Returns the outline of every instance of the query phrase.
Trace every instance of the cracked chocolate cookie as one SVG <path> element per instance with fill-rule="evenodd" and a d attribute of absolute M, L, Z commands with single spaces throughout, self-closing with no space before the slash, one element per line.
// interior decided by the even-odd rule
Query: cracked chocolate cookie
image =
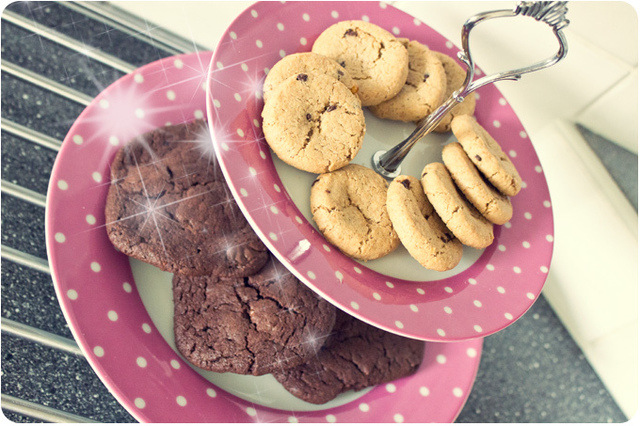
<path fill-rule="evenodd" d="M 425 342 L 396 335 L 369 325 L 338 310 L 334 331 L 318 354 L 299 367 L 274 373 L 274 377 L 294 396 L 310 403 L 321 404 L 328 402 L 344 391 L 351 390 L 357 391 L 367 387 L 389 382 L 413 374 L 419 367 L 424 356 Z"/>
<path fill-rule="evenodd" d="M 469 158 L 460 144 L 456 142 L 448 143 L 443 149 L 442 154 L 443 162 L 449 171 L 456 185 L 469 201 L 486 219 L 495 224 L 502 225 L 511 219 L 513 212 L 512 204 L 509 197 L 498 191 L 477 169 L 473 163 Z"/>
<path fill-rule="evenodd" d="M 478 169 L 499 191 L 508 196 L 515 196 L 520 191 L 522 180 L 516 168 L 497 142 L 477 121 L 473 116 L 464 115 L 454 118 L 451 124 L 452 131 L 468 156 Z"/>
<path fill-rule="evenodd" d="M 466 72 L 452 57 L 440 52 L 432 51 L 440 60 L 444 68 L 447 82 L 445 94 L 443 102 L 452 95 L 454 91 L 461 89 L 466 77 Z M 453 118 L 459 115 L 471 115 L 475 112 L 476 102 L 475 94 L 471 93 L 465 98 L 463 102 L 457 105 L 446 114 L 434 130 L 436 132 L 443 133 L 451 131 L 451 122 Z"/>
<path fill-rule="evenodd" d="M 408 70 L 408 53 L 406 48 L 388 31 L 372 23 L 355 20 L 337 22 L 324 30 L 315 41 L 312 48 L 312 52 L 332 58 L 345 67 L 358 86 L 358 94 L 363 106 L 376 105 L 393 97 L 401 90 L 407 78 Z"/>
<path fill-rule="evenodd" d="M 445 271 L 454 268 L 461 260 L 463 248 L 460 242 L 444 224 L 425 195 L 421 182 L 414 177 L 401 175 L 397 177 L 390 183 L 387 193 L 387 209 L 395 230 L 404 246 L 412 257 L 418 261 L 425 268 L 438 271 Z"/>
<path fill-rule="evenodd" d="M 479 249 L 485 248 L 492 243 L 494 238 L 493 229 L 493 224 L 483 217 L 474 206 L 469 203 L 456 187 L 446 166 L 441 163 L 435 162 L 429 164 L 423 169 L 421 182 L 428 199 L 449 230 L 459 239 L 462 244 Z"/>
<path fill-rule="evenodd" d="M 190 123 L 158 128 L 132 140 L 118 151 L 111 165 L 111 182 L 105 206 L 106 230 L 113 245 L 124 254 L 153 265 L 165 271 L 189 275 L 217 274 L 221 276 L 241 276 L 259 271 L 268 260 L 268 251 L 249 225 L 229 192 L 224 178 L 211 152 L 209 132 L 203 120 Z"/>
<path fill-rule="evenodd" d="M 348 256 L 362 260 L 370 260 L 379 258 L 393 251 L 400 243 L 387 212 L 386 203 L 387 182 L 384 178 L 369 168 L 355 164 L 351 164 L 341 169 L 330 173 L 321 174 L 314 182 L 311 189 L 310 205 L 313 218 L 320 231 L 327 240 Z"/>
<path fill-rule="evenodd" d="M 271 92 L 288 77 L 304 73 L 315 72 L 325 74 L 336 79 L 344 84 L 352 93 L 356 93 L 358 88 L 346 69 L 332 59 L 312 52 L 302 52 L 286 56 L 276 63 L 269 72 L 266 77 L 263 86 L 263 98 L 265 103 L 268 102 Z"/>
<path fill-rule="evenodd" d="M 256 376 L 293 368 L 316 356 L 334 326 L 336 308 L 322 299 L 301 283 L 272 256 L 265 267 L 255 275 L 229 280 L 221 280 L 216 275 L 197 277 L 191 277 L 175 274 L 173 280 L 174 318 L 174 330 L 176 347 L 185 358 L 194 365 L 203 369 L 216 372 L 229 372 Z"/>
<path fill-rule="evenodd" d="M 286 163 L 301 170 L 316 173 L 323 173 L 339 169 L 349 163 L 359 151 L 363 143 L 365 131 L 365 120 L 360 101 L 346 86 L 336 79 L 323 74 L 313 72 L 294 75 L 284 80 L 271 94 L 262 111 L 263 131 L 266 141 L 277 156 Z"/>
<path fill-rule="evenodd" d="M 406 82 L 398 94 L 392 98 L 379 104 L 368 107 L 370 111 L 379 118 L 403 121 L 407 122 L 418 121 L 432 113 L 445 100 L 446 78 L 444 68 L 438 56 L 424 45 L 418 41 L 399 38 L 398 40 L 407 48 L 409 56 L 409 72 Z"/>

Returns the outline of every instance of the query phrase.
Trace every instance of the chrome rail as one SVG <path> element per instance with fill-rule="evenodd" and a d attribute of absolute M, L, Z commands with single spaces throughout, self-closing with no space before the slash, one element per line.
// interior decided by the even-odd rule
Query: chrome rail
<path fill-rule="evenodd" d="M 22 252 L 13 248 L 2 245 L 0 249 L 1 258 L 23 266 L 48 274 L 50 274 L 50 269 L 47 260 L 38 257 L 27 253 Z"/>
<path fill-rule="evenodd" d="M 16 321 L 3 317 L 0 320 L 0 327 L 3 333 L 38 343 L 51 348 L 64 351 L 73 355 L 83 357 L 83 353 L 75 341 Z"/>
<path fill-rule="evenodd" d="M 13 12 L 5 9 L 2 14 L 2 19 L 13 24 L 67 48 L 71 49 L 103 64 L 125 73 L 129 73 L 135 70 L 137 67 L 109 54 L 105 53 L 54 30 L 45 27 L 31 20 Z"/>
<path fill-rule="evenodd" d="M 145 41 L 173 54 L 179 54 L 192 51 L 199 51 L 208 50 L 204 47 L 198 45 L 191 41 L 178 37 L 174 34 L 150 23 L 147 21 L 113 6 L 109 2 L 99 1 L 86 2 L 63 2 L 61 4 L 92 19 L 96 20 L 119 30 L 142 41 Z"/>
<path fill-rule="evenodd" d="M 94 99 L 90 96 L 73 89 L 19 66 L 5 60 L 0 62 L 0 70 L 32 84 L 36 86 L 86 106 Z"/>
<path fill-rule="evenodd" d="M 176 54 L 207 49 L 188 40 L 143 20 L 106 2 L 64 2 L 58 3 L 71 10 L 144 42 L 169 54 Z M 83 55 L 90 59 L 115 70 L 125 73 L 133 72 L 138 67 L 112 55 L 36 22 L 7 8 L 2 12 L 2 21 L 9 23 L 49 41 Z M 2 334 L 12 336 L 83 358 L 82 352 L 74 340 L 3 317 L 0 320 Z M 0 62 L 0 71 L 27 83 L 81 105 L 87 106 L 93 101 L 93 97 L 4 59 Z M 97 422 L 91 419 L 3 393 L 1 397 L 2 409 L 29 417 L 38 421 L 64 423 L 80 423 Z M 41 133 L 24 125 L 2 117 L 1 124 L 2 132 L 13 135 L 29 143 L 35 144 L 55 152 L 60 150 L 62 141 Z M 21 251 L 3 244 L 0 249 L 1 259 L 47 274 L 51 273 L 47 260 Z M 42 194 L 3 179 L 0 183 L 1 194 L 11 196 L 42 208 L 46 207 L 46 194 Z"/>
<path fill-rule="evenodd" d="M 43 405 L 31 402 L 2 393 L 1 398 L 2 409 L 4 409 L 40 420 L 44 422 L 65 423 L 95 423 L 95 421 L 84 417 L 72 414 Z"/>
<path fill-rule="evenodd" d="M 59 151 L 59 150 L 63 142 L 56 139 L 14 122 L 3 118 L 0 122 L 0 128 L 4 131 L 33 143 L 54 151 Z"/>
<path fill-rule="evenodd" d="M 0 188 L 3 194 L 7 194 L 36 205 L 42 207 L 46 207 L 46 196 L 39 193 L 7 181 L 3 179 L 0 184 Z"/>

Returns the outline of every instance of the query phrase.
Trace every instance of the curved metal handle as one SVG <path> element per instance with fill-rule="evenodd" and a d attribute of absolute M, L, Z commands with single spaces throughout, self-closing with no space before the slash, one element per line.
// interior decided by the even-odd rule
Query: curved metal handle
<path fill-rule="evenodd" d="M 462 102 L 470 94 L 485 85 L 504 80 L 519 80 L 524 74 L 550 67 L 564 58 L 567 54 L 567 41 L 561 30 L 570 23 L 566 18 L 567 9 L 566 2 L 534 1 L 522 1 L 512 10 L 499 10 L 482 13 L 469 18 L 462 27 L 462 42 L 463 50 L 458 53 L 458 57 L 467 67 L 466 77 L 461 88 L 453 93 L 440 107 L 419 122 L 416 129 L 404 140 L 388 151 L 377 151 L 372 158 L 373 169 L 385 177 L 390 179 L 400 175 L 400 165 L 415 143 L 433 130 L 449 111 Z M 481 22 L 494 18 L 505 17 L 513 17 L 518 15 L 529 16 L 550 25 L 559 44 L 559 50 L 554 56 L 526 67 L 506 71 L 483 77 L 475 81 L 472 80 L 475 73 L 475 64 L 471 55 L 469 45 L 469 37 L 472 29 Z"/>
<path fill-rule="evenodd" d="M 567 11 L 566 2 L 541 2 L 530 1 L 519 3 L 514 10 L 501 10 L 482 13 L 471 18 L 463 25 L 462 40 L 463 51 L 458 53 L 458 57 L 467 67 L 467 75 L 460 94 L 468 94 L 488 84 L 504 80 L 519 80 L 524 74 L 550 67 L 565 57 L 567 53 L 567 43 L 564 35 L 561 30 L 570 23 L 565 16 Z M 547 59 L 528 66 L 487 76 L 472 82 L 475 69 L 469 46 L 470 32 L 476 25 L 485 20 L 502 17 L 514 17 L 519 15 L 530 16 L 551 26 L 560 48 L 557 53 Z"/>

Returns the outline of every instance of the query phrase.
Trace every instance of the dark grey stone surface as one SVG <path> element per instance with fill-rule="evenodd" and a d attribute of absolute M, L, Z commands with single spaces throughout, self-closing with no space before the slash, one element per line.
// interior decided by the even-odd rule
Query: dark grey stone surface
<path fill-rule="evenodd" d="M 57 153 L 49 149 L 40 146 L 20 139 L 7 133 L 2 135 L 2 142 L 1 161 L 2 167 L 1 176 L 3 180 L 13 183 L 41 194 L 46 194 L 49 182 L 49 178 Z"/>
<path fill-rule="evenodd" d="M 521 319 L 506 329 L 485 339 L 479 372 L 472 392 L 458 419 L 459 423 L 508 422 L 622 422 L 626 419 L 546 301 L 541 297 Z M 84 359 L 2 333 L 1 392 L 98 421 L 118 423 L 135 421 L 109 392 Z M 121 73 L 2 21 L 2 59 L 19 65 L 92 96 L 119 77 Z M 80 15 L 57 3 L 47 2 L 18 2 L 8 5 L 9 9 L 136 65 L 142 65 L 168 55 L 155 47 Z M 70 339 L 71 334 L 65 322 L 49 275 L 3 260 L 2 265 L 2 316 Z M 84 107 L 2 72 L 2 117 L 61 140 Z M 56 153 L 2 132 L 2 178 L 44 195 Z M 44 209 L 3 194 L 2 201 L 2 244 L 46 259 L 44 240 Z M 10 412 L 3 412 L 13 422 L 34 422 L 38 420 Z"/>
<path fill-rule="evenodd" d="M 50 275 L 3 259 L 1 265 L 1 312 L 2 318 L 6 318 L 64 337 L 74 339 L 60 308 L 58 302 Z"/>
<path fill-rule="evenodd" d="M 7 195 L 3 195 L 1 200 L 2 216 L 2 244 L 29 254 L 45 259 L 47 258 L 45 243 L 44 224 L 44 208 L 29 203 L 20 199 Z"/>
<path fill-rule="evenodd" d="M 14 64 L 81 92 L 95 97 L 108 85 L 124 74 L 120 71 L 115 70 L 98 62 L 89 60 L 86 56 L 41 37 L 35 36 L 31 33 L 11 23 L 2 24 L 2 53 L 8 57 L 14 58 Z M 57 9 L 65 6 L 56 5 Z M 59 26 L 57 30 L 64 28 Z"/>
<path fill-rule="evenodd" d="M 82 14 L 71 10 L 58 2 L 18 1 L 8 6 L 11 10 L 34 21 L 74 39 L 82 41 L 86 45 L 119 58 L 133 65 L 141 66 L 167 56 L 167 53 L 158 48 L 154 44 L 143 41 L 114 29 L 114 28 L 89 18 Z M 144 32 L 151 33 L 154 25 L 150 23 Z"/>
<path fill-rule="evenodd" d="M 509 327 L 485 339 L 479 370 L 473 390 L 458 419 L 460 423 L 509 422 L 600 423 L 625 421 L 626 419 L 589 364 L 545 299 L 541 296 L 522 318 Z"/>
<path fill-rule="evenodd" d="M 1 87 L 2 117 L 43 134 L 62 141 L 70 127 L 83 110 L 84 106 L 72 102 L 3 72 L 1 78 Z M 1 58 L 10 58 L 3 54 Z"/>
<path fill-rule="evenodd" d="M 2 393 L 91 419 L 98 422 L 119 423 L 135 421 L 104 387 L 85 359 L 15 337 L 3 335 L 1 351 L 2 357 L 2 378 L 1 385 Z"/>

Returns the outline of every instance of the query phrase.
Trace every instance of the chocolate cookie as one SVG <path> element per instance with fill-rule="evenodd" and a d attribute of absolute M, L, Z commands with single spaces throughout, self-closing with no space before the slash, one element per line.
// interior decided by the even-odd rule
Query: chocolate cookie
<path fill-rule="evenodd" d="M 256 272 L 262 268 L 268 259 L 268 251 L 248 223 L 229 192 L 223 175 L 211 153 L 211 141 L 205 122 L 199 121 L 156 129 L 132 140 L 118 151 L 111 165 L 111 184 L 107 196 L 105 212 L 107 233 L 114 246 L 124 254 L 153 265 L 165 271 L 189 275 L 216 274 L 222 276 L 242 276 Z"/>
<path fill-rule="evenodd" d="M 316 404 L 323 404 L 333 399 L 342 392 L 349 390 L 360 390 L 367 387 L 392 381 L 413 374 L 419 367 L 424 356 L 425 342 L 402 337 L 371 326 L 338 310 L 334 331 L 316 357 L 312 357 L 304 364 L 294 369 L 277 371 L 273 375 L 291 394 L 305 401 Z"/>
<path fill-rule="evenodd" d="M 271 94 L 262 112 L 264 137 L 276 155 L 284 162 L 296 168 L 313 173 L 322 173 L 339 169 L 349 163 L 359 151 L 363 142 L 366 128 L 364 116 L 359 99 L 343 84 L 333 77 L 313 72 L 297 74 L 286 79 Z"/>
<path fill-rule="evenodd" d="M 355 20 L 342 21 L 332 25 L 322 32 L 313 44 L 312 52 L 332 58 L 345 67 L 358 86 L 358 94 L 364 106 L 376 105 L 395 96 L 402 88 L 407 78 L 408 70 L 408 53 L 406 48 L 389 32 L 373 23 Z"/>
<path fill-rule="evenodd" d="M 498 143 L 477 121 L 473 116 L 463 115 L 453 118 L 451 125 L 451 129 L 468 156 L 478 169 L 499 191 L 508 196 L 514 196 L 520 191 L 522 180 L 514 165 Z"/>
<path fill-rule="evenodd" d="M 486 219 L 495 224 L 502 225 L 511 219 L 513 212 L 512 204 L 508 196 L 501 193 L 490 183 L 486 179 L 477 169 L 473 163 L 469 158 L 460 144 L 456 142 L 448 143 L 443 149 L 442 154 L 443 162 L 449 171 L 456 185 L 468 200 Z"/>
<path fill-rule="evenodd" d="M 445 99 L 445 91 L 447 87 L 447 82 L 444 68 L 438 56 L 424 45 L 418 41 L 399 38 L 398 40 L 407 48 L 409 56 L 409 72 L 406 82 L 398 94 L 392 98 L 379 104 L 368 107 L 375 116 L 382 118 L 407 122 L 418 121 L 432 113 Z"/>
<path fill-rule="evenodd" d="M 221 280 L 215 275 L 199 277 L 189 277 L 176 274 L 173 280 L 174 316 L 174 330 L 176 347 L 185 358 L 197 367 L 216 372 L 230 372 L 240 374 L 261 375 L 296 367 L 310 358 L 314 358 L 333 328 L 335 321 L 335 307 L 322 299 L 301 283 L 272 256 L 270 261 L 259 273 L 247 277 L 229 280 Z"/>
<path fill-rule="evenodd" d="M 379 258 L 393 251 L 400 243 L 387 212 L 386 203 L 387 182 L 384 178 L 369 168 L 355 164 L 351 164 L 341 169 L 320 175 L 314 182 L 311 189 L 310 204 L 313 219 L 324 237 L 348 256 L 362 260 L 370 260 Z"/>
<path fill-rule="evenodd" d="M 263 99 L 266 104 L 273 90 L 288 77 L 304 73 L 316 72 L 325 74 L 338 80 L 344 84 L 352 93 L 356 93 L 358 89 L 357 85 L 350 76 L 347 70 L 334 60 L 330 58 L 311 52 L 302 52 L 286 56 L 276 63 L 269 72 L 266 77 L 263 86 Z"/>
<path fill-rule="evenodd" d="M 428 164 L 423 170 L 421 182 L 428 199 L 449 230 L 459 239 L 462 244 L 479 249 L 488 247 L 494 240 L 493 225 L 481 215 L 475 207 L 468 202 L 455 185 L 445 165 L 441 163 L 436 162 Z"/>
<path fill-rule="evenodd" d="M 463 248 L 460 242 L 444 224 L 425 195 L 421 182 L 413 176 L 397 176 L 390 184 L 387 193 L 387 209 L 395 230 L 404 246 L 412 257 L 418 261 L 425 268 L 438 271 L 445 271 L 454 268 L 461 260 Z"/>

